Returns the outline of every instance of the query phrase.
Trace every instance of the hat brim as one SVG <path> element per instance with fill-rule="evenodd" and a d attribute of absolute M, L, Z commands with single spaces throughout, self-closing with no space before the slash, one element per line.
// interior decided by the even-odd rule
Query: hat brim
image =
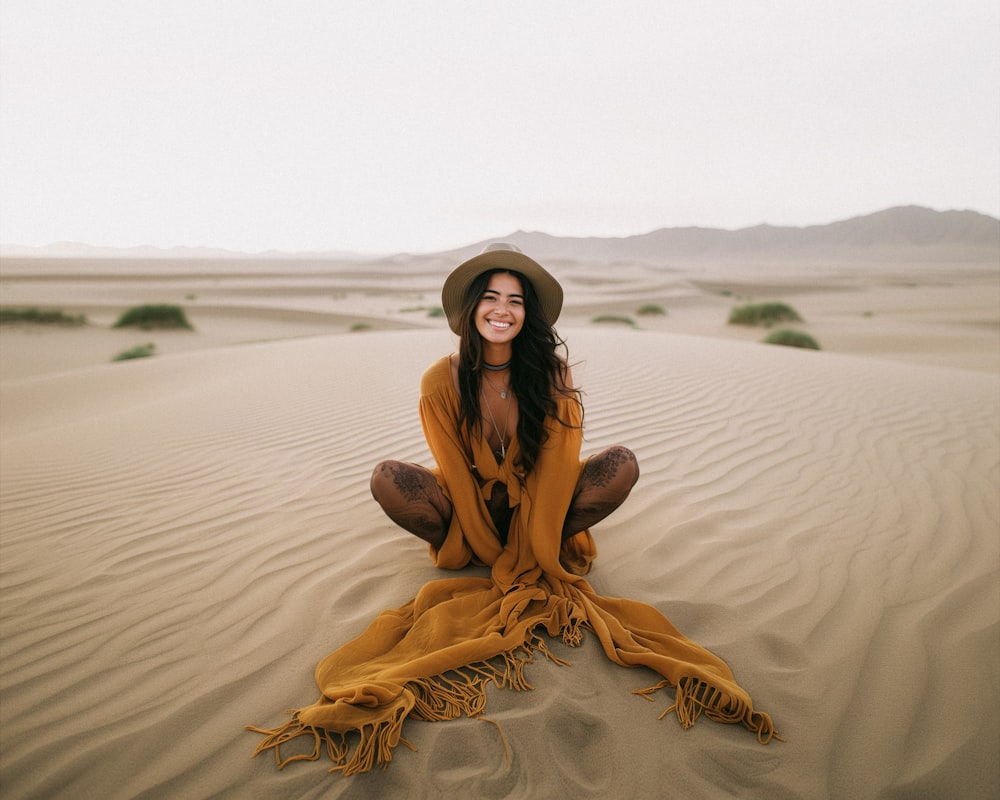
<path fill-rule="evenodd" d="M 442 306 L 452 332 L 459 333 L 463 305 L 467 289 L 480 274 L 494 270 L 508 270 L 520 273 L 531 283 L 538 300 L 542 316 L 550 326 L 554 325 L 560 314 L 563 302 L 563 289 L 552 275 L 530 257 L 518 251 L 497 249 L 482 253 L 467 260 L 454 269 L 445 281 L 442 291 Z"/>

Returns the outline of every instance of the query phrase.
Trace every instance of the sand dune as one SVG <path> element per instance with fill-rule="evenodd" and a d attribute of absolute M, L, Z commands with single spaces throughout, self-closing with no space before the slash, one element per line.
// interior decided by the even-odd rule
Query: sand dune
<path fill-rule="evenodd" d="M 597 591 L 652 602 L 690 636 L 724 656 L 788 741 L 763 747 L 743 730 L 704 722 L 687 731 L 630 690 L 648 685 L 653 674 L 614 667 L 591 639 L 575 651 L 553 643 L 570 668 L 539 662 L 527 668 L 534 693 L 492 691 L 487 715 L 500 725 L 511 751 L 509 765 L 497 727 L 476 720 L 408 724 L 403 734 L 418 750 L 398 749 L 390 769 L 348 779 L 327 775 L 322 764 L 294 764 L 279 774 L 269 758 L 248 759 L 258 739 L 242 726 L 279 723 L 282 709 L 313 700 L 312 670 L 320 658 L 437 575 L 420 543 L 390 526 L 367 493 L 368 474 L 381 457 L 427 461 L 415 408 L 419 374 L 454 343 L 442 329 L 333 335 L 178 353 L 155 359 L 7 379 L 0 386 L 0 507 L 2 511 L 2 749 L 0 783 L 10 797 L 565 797 L 996 797 L 998 724 L 1000 380 L 996 373 L 935 368 L 672 333 L 572 326 L 565 329 L 587 398 L 588 450 L 622 442 L 637 451 L 644 473 L 629 502 L 595 532 L 601 553 L 591 580 Z"/>
<path fill-rule="evenodd" d="M 440 297 L 440 285 L 453 263 L 431 255 L 369 262 L 233 260 L 171 262 L 5 259 L 0 274 L 0 306 L 39 307 L 86 315 L 91 324 L 81 329 L 41 331 L 9 325 L 0 330 L 0 382 L 107 363 L 117 352 L 154 341 L 157 354 L 176 354 L 223 346 L 364 330 L 446 330 L 443 318 L 430 316 Z M 1000 272 L 995 261 L 957 264 L 891 262 L 874 267 L 846 263 L 804 267 L 798 264 L 726 265 L 679 269 L 639 262 L 607 262 L 562 258 L 549 265 L 567 291 L 561 326 L 605 330 L 625 326 L 656 333 L 688 334 L 757 343 L 766 331 L 726 324 L 733 306 L 750 302 L 786 301 L 805 317 L 797 326 L 816 338 L 824 351 L 1000 374 Z M 196 331 L 150 332 L 110 328 L 124 309 L 145 303 L 169 303 L 183 306 Z M 638 313 L 645 305 L 663 310 L 658 316 Z M 623 319 L 620 323 L 596 321 L 607 314 Z"/>

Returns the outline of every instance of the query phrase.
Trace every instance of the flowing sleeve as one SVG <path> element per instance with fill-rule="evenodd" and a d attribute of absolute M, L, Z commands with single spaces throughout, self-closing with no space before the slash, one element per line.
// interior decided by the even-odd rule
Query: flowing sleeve
<path fill-rule="evenodd" d="M 459 432 L 459 417 L 458 398 L 452 383 L 450 359 L 445 357 L 428 369 L 421 382 L 419 414 L 426 441 L 437 466 L 435 474 L 445 494 L 452 504 L 453 512 L 449 530 L 440 549 L 430 547 L 430 555 L 438 567 L 458 570 L 470 563 L 493 564 L 502 549 L 487 510 L 468 449 Z"/>
<path fill-rule="evenodd" d="M 568 426 L 553 419 L 547 419 L 548 437 L 540 452 L 534 468 L 525 480 L 525 487 L 531 498 L 531 510 L 526 525 L 534 553 L 540 565 L 546 572 L 557 573 L 561 569 L 575 576 L 587 575 L 596 556 L 596 546 L 589 530 L 581 531 L 562 541 L 562 530 L 584 463 L 580 458 L 582 439 L 582 414 L 579 404 L 570 399 L 563 398 L 556 404 L 559 416 Z"/>

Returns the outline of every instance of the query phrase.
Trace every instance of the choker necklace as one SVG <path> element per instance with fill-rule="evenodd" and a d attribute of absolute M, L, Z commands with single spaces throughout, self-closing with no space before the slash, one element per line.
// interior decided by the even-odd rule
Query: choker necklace
<path fill-rule="evenodd" d="M 486 362 L 482 362 L 483 366 L 486 370 L 493 371 L 501 371 L 506 369 L 512 364 L 512 359 L 502 364 L 496 365 L 490 364 Z"/>

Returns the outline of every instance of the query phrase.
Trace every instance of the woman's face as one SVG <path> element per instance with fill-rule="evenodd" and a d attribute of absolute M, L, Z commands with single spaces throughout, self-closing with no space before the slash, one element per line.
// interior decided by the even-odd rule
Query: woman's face
<path fill-rule="evenodd" d="M 519 279 L 508 273 L 495 273 L 490 278 L 488 284 L 481 297 L 474 316 L 475 326 L 481 337 L 487 342 L 499 345 L 511 343 L 523 327 L 525 312 L 523 288 Z"/>

